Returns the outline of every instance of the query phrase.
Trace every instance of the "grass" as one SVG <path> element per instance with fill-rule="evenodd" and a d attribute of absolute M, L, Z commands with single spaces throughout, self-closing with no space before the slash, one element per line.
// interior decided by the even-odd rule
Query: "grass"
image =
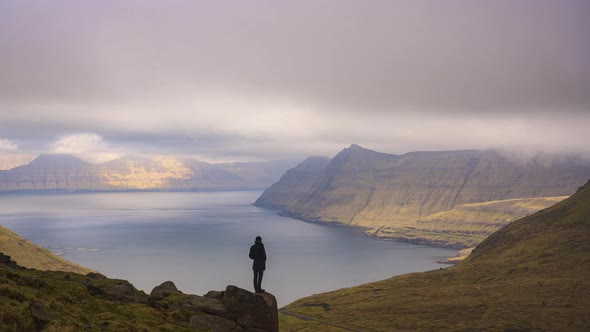
<path fill-rule="evenodd" d="M 479 203 L 463 204 L 449 210 L 429 215 L 421 219 L 403 226 L 395 225 L 387 225 L 376 228 L 366 233 L 371 236 L 384 239 L 401 239 L 413 242 L 462 249 L 475 246 L 495 231 L 515 220 L 552 205 L 568 197 L 566 196 L 558 196 L 554 197 L 525 198 L 491 201 Z"/>
<path fill-rule="evenodd" d="M 108 288 L 116 285 L 129 284 L 125 281 L 113 279 L 96 280 L 77 273 L 31 270 L 16 270 L 0 265 L 0 331 L 36 330 L 40 329 L 33 320 L 30 314 L 30 308 L 33 303 L 38 302 L 42 303 L 57 316 L 57 320 L 45 326 L 45 331 L 153 331 L 155 327 L 160 331 L 183 331 L 188 330 L 169 322 L 169 318 L 164 314 L 152 308 L 147 305 L 147 295 L 140 291 L 135 290 L 135 302 L 122 302 L 110 300 L 101 296 L 94 295 L 89 292 L 89 285 L 100 288 Z"/>
<path fill-rule="evenodd" d="M 373 283 L 303 298 L 287 306 L 286 309 L 346 325 L 357 326 L 366 331 L 587 331 L 590 327 L 590 185 L 587 184 L 574 195 L 549 208 L 518 220 L 496 232 L 479 244 L 465 261 L 453 267 L 428 272 L 408 274 Z M 314 322 L 286 320 L 280 328 L 285 331 L 303 331 Z M 327 303 L 331 310 L 318 313 L 308 312 L 309 303 Z"/>
<path fill-rule="evenodd" d="M 94 271 L 68 261 L 54 254 L 50 251 L 33 243 L 21 237 L 15 233 L 1 226 L 0 227 L 0 251 L 9 256 L 20 265 L 28 268 L 32 268 L 40 270 L 47 270 L 73 272 L 84 274 Z"/>

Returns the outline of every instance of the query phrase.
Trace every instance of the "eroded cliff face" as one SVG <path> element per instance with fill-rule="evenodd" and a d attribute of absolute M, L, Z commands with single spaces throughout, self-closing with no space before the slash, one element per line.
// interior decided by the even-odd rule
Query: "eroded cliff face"
<path fill-rule="evenodd" d="M 255 204 L 262 206 L 280 208 L 284 213 L 307 221 L 344 223 L 372 228 L 378 237 L 377 229 L 384 226 L 391 227 L 414 228 L 417 222 L 433 214 L 451 210 L 459 205 L 517 198 L 530 198 L 571 195 L 590 175 L 590 165 L 574 160 L 546 163 L 532 161 L 526 164 L 511 161 L 496 151 L 483 151 L 415 152 L 402 155 L 393 155 L 375 152 L 353 144 L 335 156 L 329 163 L 311 168 L 298 167 L 291 170 L 278 182 L 265 191 Z"/>
<path fill-rule="evenodd" d="M 136 190 L 169 191 L 219 190 L 250 189 L 262 189 L 273 181 L 270 177 L 257 174 L 255 162 L 247 165 L 250 171 L 243 177 L 219 165 L 211 164 L 187 158 L 180 158 L 165 156 L 128 156 L 100 164 L 92 164 L 70 155 L 41 155 L 27 164 L 10 169 L 0 171 L 0 191 L 113 191 Z M 268 172 L 282 166 L 282 164 L 259 163 L 260 167 L 265 166 Z"/>

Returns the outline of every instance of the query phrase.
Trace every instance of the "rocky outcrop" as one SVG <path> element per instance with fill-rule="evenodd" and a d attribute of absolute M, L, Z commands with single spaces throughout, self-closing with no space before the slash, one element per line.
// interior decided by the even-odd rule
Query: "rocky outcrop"
<path fill-rule="evenodd" d="M 71 155 L 40 155 L 29 163 L 6 170 L 0 170 L 0 191 L 133 191 L 137 190 L 158 191 L 182 191 L 248 189 L 264 189 L 279 177 L 278 172 L 282 172 L 288 167 L 286 162 L 270 162 L 231 164 L 211 164 L 188 158 L 179 158 L 167 156 L 127 156 L 100 164 L 89 163 Z"/>
<path fill-rule="evenodd" d="M 203 296 L 185 294 L 178 290 L 172 281 L 167 281 L 153 289 L 149 297 L 149 305 L 165 312 L 175 311 L 176 323 L 180 325 L 213 331 L 278 331 L 278 313 L 276 297 L 269 293 L 253 293 L 235 286 L 227 286 L 226 291 L 212 291 Z"/>
<path fill-rule="evenodd" d="M 17 269 L 21 269 L 24 267 L 19 266 L 15 261 L 10 258 L 12 257 L 4 254 L 5 253 L 0 252 L 0 264 L 13 268 Z"/>
<path fill-rule="evenodd" d="M 417 222 L 437 213 L 451 210 L 459 205 L 517 198 L 528 198 L 554 196 L 570 196 L 590 175 L 590 163 L 576 159 L 564 159 L 552 161 L 534 159 L 525 163 L 513 161 L 497 151 L 490 150 L 482 151 L 477 150 L 430 152 L 414 152 L 401 155 L 384 154 L 353 145 L 342 151 L 329 161 L 323 160 L 315 161 L 307 160 L 285 174 L 280 180 L 265 191 L 255 203 L 259 206 L 280 209 L 283 214 L 307 221 L 328 223 L 333 222 L 367 227 L 373 230 L 373 235 L 394 233 L 398 236 L 415 228 Z M 387 231 L 376 232 L 381 227 L 387 227 Z"/>
<path fill-rule="evenodd" d="M 73 273 L 27 269 L 20 266 L 8 256 L 0 253 L 0 326 L 0 331 L 70 330 L 75 331 L 195 331 L 278 332 L 278 313 L 276 297 L 269 293 L 255 294 L 235 286 L 228 286 L 224 291 L 212 291 L 203 296 L 182 293 L 171 281 L 165 282 L 153 289 L 149 296 L 137 289 L 126 280 L 110 279 L 98 273 L 92 272 L 85 275 Z"/>

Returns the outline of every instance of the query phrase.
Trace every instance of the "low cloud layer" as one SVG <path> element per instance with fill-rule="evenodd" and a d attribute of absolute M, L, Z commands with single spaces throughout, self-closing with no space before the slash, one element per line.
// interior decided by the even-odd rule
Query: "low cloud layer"
<path fill-rule="evenodd" d="M 169 153 L 200 156 L 211 160 L 250 160 L 303 157 L 307 155 L 332 155 L 352 142 L 385 152 L 400 153 L 416 150 L 442 150 L 476 148 L 502 148 L 516 151 L 559 152 L 589 155 L 590 87 L 590 3 L 584 0 L 412 1 L 154 1 L 29 1 L 8 0 L 0 3 L 0 152 L 72 152 L 97 161 L 128 153 Z"/>

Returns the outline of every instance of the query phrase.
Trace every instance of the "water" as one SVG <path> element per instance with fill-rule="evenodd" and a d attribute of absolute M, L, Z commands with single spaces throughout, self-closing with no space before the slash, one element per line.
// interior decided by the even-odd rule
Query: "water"
<path fill-rule="evenodd" d="M 97 270 L 109 277 L 127 279 L 137 287 L 149 293 L 154 286 L 171 279 L 182 292 L 202 295 L 210 290 L 223 290 L 229 283 L 252 291 L 252 271 L 248 251 L 256 235 L 262 236 L 268 254 L 267 267 L 263 280 L 263 287 L 276 296 L 280 307 L 301 297 L 387 278 L 396 275 L 445 267 L 435 261 L 454 255 L 455 250 L 427 247 L 391 241 L 379 241 L 360 236 L 357 231 L 347 228 L 317 225 L 279 216 L 273 211 L 250 205 L 261 192 L 202 192 L 198 193 L 112 193 L 33 195 L 0 195 L 0 224 L 36 243 L 62 253 L 63 257 L 78 264 Z"/>

